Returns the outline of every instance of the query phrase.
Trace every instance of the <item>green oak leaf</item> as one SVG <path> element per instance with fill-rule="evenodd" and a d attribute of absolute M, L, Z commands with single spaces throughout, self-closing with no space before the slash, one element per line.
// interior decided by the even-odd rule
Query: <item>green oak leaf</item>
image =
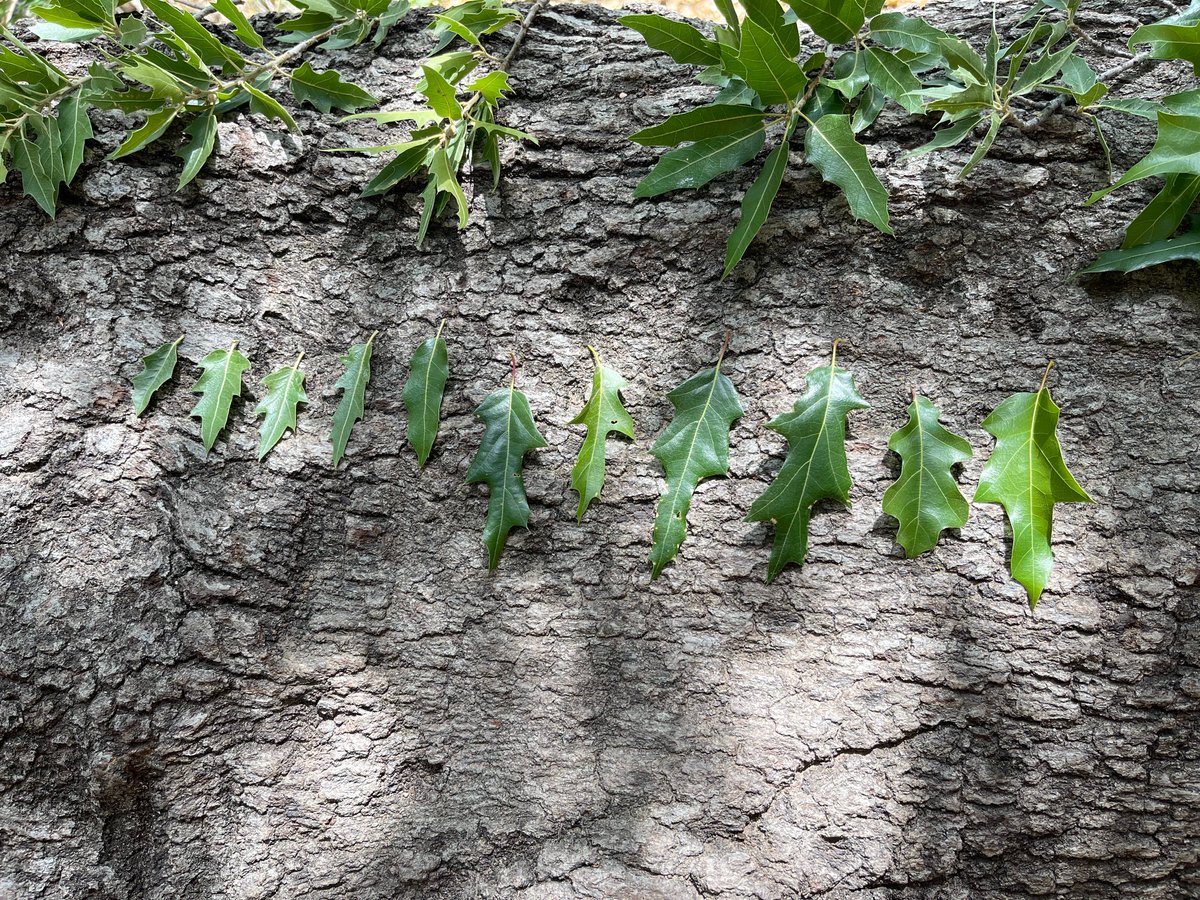
<path fill-rule="evenodd" d="M 374 105 L 379 101 L 360 87 L 350 82 L 344 82 L 336 71 L 330 70 L 317 73 L 307 61 L 291 73 L 290 82 L 293 95 L 298 103 L 307 102 L 323 113 L 329 114 L 334 107 L 352 113 L 361 108 Z"/>
<path fill-rule="evenodd" d="M 974 501 L 1003 505 L 1013 532 L 1010 569 L 1014 578 L 1026 588 L 1031 609 L 1035 607 L 1049 579 L 1053 561 L 1051 542 L 1053 510 L 1056 503 L 1093 501 L 1067 469 L 1056 434 L 1060 410 L 1053 401 L 1044 380 L 1038 392 L 1018 393 L 1007 398 L 983 421 L 983 427 L 998 440 L 984 468 Z"/>
<path fill-rule="evenodd" d="M 576 519 L 581 522 L 589 505 L 601 492 L 605 477 L 606 440 L 609 433 L 615 431 L 635 440 L 634 423 L 621 401 L 620 394 L 629 384 L 616 372 L 602 365 L 600 354 L 592 347 L 588 347 L 594 358 L 594 370 L 591 393 L 584 407 L 568 424 L 579 424 L 587 426 L 587 433 L 572 471 L 572 487 L 580 495 Z"/>
<path fill-rule="evenodd" d="M 1136 45 L 1146 43 L 1150 45 L 1150 58 L 1158 60 L 1171 59 L 1180 59 L 1191 63 L 1196 74 L 1200 74 L 1200 24 L 1180 24 L 1156 23 L 1139 27 L 1130 38 L 1129 45 L 1131 49 Z"/>
<path fill-rule="evenodd" d="M 260 436 L 258 459 L 263 459 L 289 429 L 295 431 L 297 423 L 297 406 L 309 403 L 304 390 L 305 373 L 298 367 L 304 356 L 302 352 L 292 365 L 279 368 L 262 380 L 269 390 L 255 409 L 256 416 L 266 416 L 259 429 Z"/>
<path fill-rule="evenodd" d="M 194 119 L 185 129 L 188 139 L 177 153 L 184 161 L 184 165 L 177 188 L 182 189 L 197 175 L 213 151 L 217 133 L 217 120 L 214 112 L 209 110 Z"/>
<path fill-rule="evenodd" d="M 775 35 L 752 20 L 743 22 L 741 44 L 733 71 L 757 92 L 766 105 L 784 104 L 796 99 L 804 90 L 808 80 L 800 66 L 784 49 Z"/>
<path fill-rule="evenodd" d="M 515 388 L 515 379 L 509 386 L 495 391 L 486 398 L 475 411 L 475 415 L 484 422 L 485 430 L 480 446 L 468 470 L 467 483 L 486 483 L 489 488 L 489 504 L 483 539 L 488 552 L 488 571 L 496 569 L 510 531 L 514 526 L 528 526 L 529 509 L 522 476 L 524 455 L 531 450 L 548 446 L 536 426 L 525 394 Z"/>
<path fill-rule="evenodd" d="M 620 23 L 639 32 L 650 47 L 665 53 L 678 63 L 703 65 L 718 64 L 721 59 L 719 45 L 702 34 L 693 26 L 657 15 L 627 15 L 620 18 Z"/>
<path fill-rule="evenodd" d="M 673 115 L 660 124 L 637 132 L 630 136 L 630 140 L 645 146 L 674 146 L 681 143 L 726 135 L 747 134 L 761 129 L 765 114 L 762 110 L 745 105 L 711 104 Z"/>
<path fill-rule="evenodd" d="M 1200 261 L 1200 232 L 1190 232 L 1178 237 L 1146 243 L 1135 247 L 1104 252 L 1089 266 L 1082 270 L 1079 274 L 1092 274 L 1115 271 L 1126 273 L 1165 263 L 1184 260 Z"/>
<path fill-rule="evenodd" d="M 447 346 L 441 335 L 444 319 L 436 334 L 419 345 L 413 353 L 410 363 L 410 371 L 403 390 L 402 396 L 408 419 L 406 436 L 409 443 L 413 448 L 422 467 L 426 464 L 438 434 L 444 390 L 449 375 Z"/>
<path fill-rule="evenodd" d="M 1167 177 L 1165 185 L 1159 192 L 1127 227 L 1121 248 L 1126 249 L 1168 239 L 1175 232 L 1200 194 L 1200 175 L 1174 174 Z"/>
<path fill-rule="evenodd" d="M 371 377 L 371 362 L 374 340 L 379 332 L 373 332 L 366 343 L 353 344 L 339 360 L 345 367 L 345 371 L 335 384 L 334 389 L 341 389 L 343 393 L 334 414 L 331 434 L 332 452 L 332 465 L 336 468 L 342 458 L 355 423 L 364 416 L 365 402 L 365 391 Z"/>
<path fill-rule="evenodd" d="M 809 521 L 812 505 L 828 497 L 849 505 L 849 491 L 852 484 L 845 453 L 846 417 L 851 410 L 868 408 L 869 404 L 859 395 L 849 372 L 836 366 L 836 345 L 831 363 L 810 371 L 806 377 L 806 390 L 791 411 L 775 418 L 766 426 L 787 438 L 789 450 L 780 472 L 764 492 L 752 503 L 746 522 L 771 522 L 775 529 L 774 543 L 768 568 L 767 582 L 772 582 L 791 562 L 802 566 L 807 553 Z"/>
<path fill-rule="evenodd" d="M 1108 187 L 1093 193 L 1085 205 L 1090 205 L 1115 190 L 1133 182 L 1154 176 L 1164 176 L 1177 173 L 1200 175 L 1200 116 L 1176 115 L 1161 111 L 1157 116 L 1158 126 L 1157 140 L 1149 154 L 1133 166 L 1116 182 Z"/>
<path fill-rule="evenodd" d="M 199 364 L 204 371 L 191 390 L 202 395 L 189 415 L 201 418 L 201 434 L 207 455 L 211 449 L 228 420 L 233 398 L 241 395 L 243 373 L 249 368 L 249 361 L 237 348 L 235 340 L 228 350 L 217 350 L 208 354 Z"/>
<path fill-rule="evenodd" d="M 740 261 L 765 222 L 782 182 L 789 160 L 790 141 L 796 122 L 795 117 L 790 117 L 779 145 L 769 154 L 758 177 L 746 192 L 742 201 L 739 221 L 728 240 L 723 278 L 728 276 Z"/>
<path fill-rule="evenodd" d="M 799 18 L 804 22 L 820 37 L 834 44 L 846 43 L 852 40 L 868 18 L 880 12 L 884 0 L 786 0 Z"/>
<path fill-rule="evenodd" d="M 747 132 L 722 135 L 700 140 L 665 153 L 647 176 L 640 181 L 635 190 L 635 198 L 646 198 L 679 189 L 700 187 L 719 175 L 734 170 L 754 157 L 764 145 L 765 132 L 760 123 L 755 129 Z"/>
<path fill-rule="evenodd" d="M 890 235 L 894 233 L 890 226 L 887 205 L 888 193 L 869 163 L 865 148 L 855 141 L 849 115 L 829 114 L 811 123 L 806 135 L 805 148 L 807 160 L 819 170 L 825 180 L 842 189 L 854 218 L 865 219 L 882 232 Z"/>
<path fill-rule="evenodd" d="M 950 432 L 939 423 L 940 412 L 927 398 L 917 395 L 908 408 L 909 421 L 889 438 L 888 448 L 900 455 L 902 462 L 900 477 L 885 491 L 882 510 L 900 523 L 896 539 L 910 558 L 934 548 L 943 529 L 963 527 L 969 517 L 969 506 L 952 474 L 953 467 L 970 459 L 972 455 L 970 444 L 963 438 Z"/>
<path fill-rule="evenodd" d="M 165 343 L 143 358 L 143 369 L 132 380 L 132 393 L 135 415 L 140 417 L 148 407 L 155 392 L 172 377 L 177 363 L 177 350 L 184 337 L 182 336 L 172 342 Z"/>
<path fill-rule="evenodd" d="M 652 579 L 656 579 L 677 553 L 686 535 L 686 517 L 695 490 L 702 478 L 725 475 L 728 471 L 729 435 L 733 422 L 745 413 L 730 378 L 720 372 L 723 353 L 715 367 L 701 371 L 685 381 L 669 393 L 668 397 L 675 409 L 674 417 L 650 451 L 662 463 L 666 476 L 666 488 L 657 505 L 651 556 Z"/>

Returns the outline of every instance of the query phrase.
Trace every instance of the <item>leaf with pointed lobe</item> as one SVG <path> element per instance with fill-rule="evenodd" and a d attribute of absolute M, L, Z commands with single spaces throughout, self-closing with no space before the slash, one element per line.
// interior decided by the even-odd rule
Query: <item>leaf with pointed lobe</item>
<path fill-rule="evenodd" d="M 486 426 L 480 446 L 468 470 L 467 483 L 486 483 L 489 488 L 489 503 L 483 538 L 488 554 L 488 569 L 493 571 L 499 562 L 510 530 L 517 526 L 528 527 L 529 510 L 522 474 L 524 457 L 530 450 L 548 446 L 535 425 L 526 395 L 512 384 L 493 392 L 475 409 L 475 414 Z"/>
<path fill-rule="evenodd" d="M 789 449 L 781 470 L 763 494 L 753 502 L 746 520 L 752 522 L 770 522 L 776 532 L 766 579 L 771 583 L 791 562 L 802 567 L 807 553 L 809 524 L 812 506 L 821 499 L 834 499 L 849 505 L 849 491 L 852 485 L 845 454 L 845 431 L 848 412 L 870 406 L 857 391 L 851 373 L 833 363 L 810 371 L 806 378 L 806 390 L 791 411 L 775 418 L 766 426 L 787 438 Z"/>
<path fill-rule="evenodd" d="M 156 391 L 172 377 L 177 364 L 177 352 L 179 344 L 183 340 L 182 336 L 172 342 L 164 343 L 143 358 L 143 369 L 132 380 L 132 396 L 135 415 L 140 417 L 148 407 Z"/>
<path fill-rule="evenodd" d="M 279 368 L 262 380 L 269 390 L 255 409 L 256 416 L 265 416 L 259 428 L 260 438 L 257 458 L 263 459 L 289 429 L 295 431 L 297 423 L 297 409 L 299 404 L 307 404 L 308 400 L 304 390 L 305 373 L 298 367 L 304 354 L 300 354 L 293 365 Z"/>
<path fill-rule="evenodd" d="M 241 394 L 243 373 L 249 368 L 249 361 L 237 348 L 237 341 L 227 350 L 214 350 L 198 363 L 204 371 L 193 387 L 193 392 L 202 394 L 189 415 L 201 418 L 201 434 L 206 453 L 210 452 L 220 433 L 227 423 L 233 399 Z"/>
<path fill-rule="evenodd" d="M 609 433 L 614 431 L 633 440 L 635 436 L 633 421 L 621 402 L 620 392 L 629 385 L 622 376 L 602 364 L 599 353 L 593 348 L 589 348 L 594 356 L 594 370 L 591 393 L 582 410 L 568 424 L 586 425 L 587 433 L 571 474 L 572 488 L 580 495 L 576 520 L 581 521 L 592 500 L 599 496 L 605 480 L 606 440 Z"/>
<path fill-rule="evenodd" d="M 900 477 L 883 495 L 883 512 L 899 521 L 897 540 L 910 558 L 934 548 L 943 529 L 962 527 L 968 519 L 969 507 L 953 476 L 953 467 L 970 459 L 972 455 L 970 443 L 941 426 L 937 407 L 924 396 L 915 396 L 908 408 L 909 421 L 890 437 L 888 447 L 902 458 Z"/>

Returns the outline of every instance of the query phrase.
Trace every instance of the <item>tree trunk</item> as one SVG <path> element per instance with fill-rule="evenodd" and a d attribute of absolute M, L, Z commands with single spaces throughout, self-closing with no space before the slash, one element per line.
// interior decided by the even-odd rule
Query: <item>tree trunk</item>
<path fill-rule="evenodd" d="M 466 231 L 442 224 L 415 250 L 415 190 L 356 200 L 378 158 L 321 154 L 319 148 L 397 140 L 400 133 L 305 113 L 302 143 L 245 116 L 220 125 L 220 151 L 193 185 L 174 194 L 180 161 L 168 150 L 104 163 L 122 134 L 100 116 L 89 159 L 53 223 L 9 186 L 0 204 L 0 585 L 0 897 L 211 898 L 927 898 L 1200 896 L 1200 627 L 1197 622 L 1200 365 L 1179 366 L 1200 326 L 1200 291 L 1190 264 L 1123 277 L 1073 278 L 1150 194 L 1134 188 L 1087 209 L 1081 201 L 1107 177 L 1091 125 L 1060 113 L 1034 134 L 1003 128 L 992 155 L 963 183 L 953 177 L 970 150 L 897 161 L 933 124 L 890 111 L 866 138 L 892 196 L 894 239 L 853 221 L 841 196 L 795 154 L 770 221 L 734 276 L 721 281 L 721 259 L 749 170 L 695 191 L 635 202 L 632 189 L 657 155 L 625 138 L 709 92 L 602 9 L 561 5 L 539 16 L 512 72 L 518 89 L 502 121 L 538 134 L 540 145 L 510 145 L 499 191 L 479 172 Z M 1002 510 L 982 504 L 928 556 L 903 560 L 879 503 L 897 468 L 885 447 L 915 386 L 976 449 L 961 479 L 969 497 L 992 444 L 978 423 L 1010 392 L 1035 389 L 1049 359 L 1065 455 L 1096 504 L 1058 507 L 1053 580 L 1035 614 L 1008 573 Z M 788 409 L 834 340 L 872 408 L 849 418 L 853 508 L 818 507 L 807 565 L 765 585 L 770 530 L 742 521 L 785 452 L 766 420 Z M 727 329 L 733 338 L 725 366 L 747 408 L 732 434 L 731 475 L 700 487 L 681 556 L 652 584 L 646 557 L 662 471 L 647 449 L 671 415 L 665 392 L 715 359 Z M 492 576 L 480 540 L 487 494 L 463 480 L 482 431 L 471 410 L 507 377 L 510 350 L 548 446 L 529 457 L 530 530 L 516 532 Z M 629 379 L 637 442 L 610 441 L 608 485 L 581 525 L 567 478 L 582 432 L 567 424 L 590 386 L 589 343 Z M 440 441 L 424 471 L 404 442 L 401 391 L 410 351 L 445 319 L 452 366 Z M 207 460 L 190 412 L 199 357 L 236 339 L 253 363 L 247 398 Z M 322 58 L 399 108 L 411 101 L 414 61 L 429 51 L 424 14 L 412 14 L 377 55 L 365 47 Z M 311 404 L 266 462 L 256 462 L 253 408 L 262 376 L 305 351 Z M 339 352 L 380 328 L 366 412 L 340 470 L 328 465 Z M 184 332 L 179 373 L 142 420 L 132 416 L 128 384 L 144 352 Z M 1159 6 L 1109 1 L 1081 18 L 1094 37 L 1117 48 Z M 992 6 L 955 1 L 926 14 L 981 46 Z M 1150 146 L 1151 125 L 1114 114 L 1105 121 L 1122 169 Z M 1147 91 L 1191 75 L 1165 65 L 1141 74 Z"/>

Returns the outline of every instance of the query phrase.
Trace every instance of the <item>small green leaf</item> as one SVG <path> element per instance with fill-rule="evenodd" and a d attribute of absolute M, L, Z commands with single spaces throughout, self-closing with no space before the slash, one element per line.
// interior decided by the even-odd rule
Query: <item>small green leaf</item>
<path fill-rule="evenodd" d="M 444 320 L 434 337 L 427 339 L 417 347 L 411 358 L 409 375 L 404 386 L 402 396 L 408 419 L 406 437 L 418 457 L 419 465 L 424 467 L 431 453 L 439 431 L 444 390 L 449 374 L 447 345 L 441 337 Z"/>
<path fill-rule="evenodd" d="M 984 467 L 974 501 L 1003 505 L 1012 529 L 1011 573 L 1027 590 L 1030 607 L 1035 607 L 1049 579 L 1053 561 L 1051 542 L 1053 510 L 1056 503 L 1093 502 L 1066 467 L 1056 432 L 1060 412 L 1044 383 L 1036 393 L 1018 393 L 1003 401 L 982 424 L 997 440 L 995 448 Z"/>
<path fill-rule="evenodd" d="M 630 140 L 645 146 L 674 146 L 684 142 L 728 135 L 746 134 L 762 129 L 766 112 L 750 106 L 715 104 L 692 109 L 686 112 L 673 115 L 660 124 L 637 132 L 630 136 Z"/>
<path fill-rule="evenodd" d="M 201 434 L 206 453 L 210 451 L 227 422 L 233 398 L 241 395 L 243 373 L 249 368 L 249 361 L 237 348 L 236 340 L 228 350 L 215 350 L 198 363 L 205 370 L 191 390 L 202 395 L 189 415 L 201 418 Z"/>
<path fill-rule="evenodd" d="M 620 23 L 639 32 L 651 48 L 666 53 L 678 63 L 704 65 L 720 63 L 721 59 L 720 51 L 717 43 L 707 38 L 692 26 L 657 15 L 627 15 L 620 18 Z"/>
<path fill-rule="evenodd" d="M 841 188 L 847 199 L 852 214 L 857 218 L 865 219 L 885 234 L 892 234 L 887 207 L 887 191 L 871 167 L 864 147 L 855 141 L 849 117 L 845 115 L 826 115 L 810 125 L 806 137 L 806 159 L 821 172 L 825 180 Z"/>
<path fill-rule="evenodd" d="M 265 45 L 262 38 L 255 30 L 239 6 L 231 0 L 212 0 L 212 6 L 219 13 L 228 19 L 235 33 L 244 45 L 254 50 L 263 50 Z"/>
<path fill-rule="evenodd" d="M 304 390 L 305 375 L 299 366 L 304 354 L 300 353 L 293 365 L 280 368 L 262 379 L 269 391 L 255 409 L 256 416 L 266 416 L 259 429 L 260 439 L 257 459 L 262 460 L 289 429 L 295 431 L 297 423 L 297 406 L 309 403 Z"/>
<path fill-rule="evenodd" d="M 733 422 L 745 414 L 731 380 L 720 372 L 721 358 L 715 366 L 692 376 L 669 393 L 668 397 L 675 409 L 675 415 L 650 451 L 662 463 L 666 476 L 666 487 L 657 505 L 651 555 L 652 579 L 656 579 L 675 556 L 686 536 L 688 512 L 694 492 L 702 478 L 725 475 L 728 471 L 729 435 Z"/>
<path fill-rule="evenodd" d="M 493 71 L 473 82 L 468 86 L 468 90 L 481 94 L 487 102 L 494 105 L 500 101 L 503 93 L 511 90 L 508 81 L 508 76 L 505 72 Z"/>
<path fill-rule="evenodd" d="M 277 101 L 259 89 L 249 84 L 243 84 L 242 89 L 251 96 L 250 105 L 251 112 L 261 115 L 269 121 L 277 119 L 285 125 L 290 132 L 298 132 L 298 126 L 291 114 Z"/>
<path fill-rule="evenodd" d="M 568 424 L 586 425 L 587 433 L 571 474 L 572 488 L 580 495 L 576 519 L 581 522 L 591 501 L 600 495 L 605 479 L 606 440 L 609 433 L 614 431 L 634 440 L 634 422 L 621 402 L 620 393 L 629 385 L 621 375 L 602 365 L 599 353 L 590 346 L 595 365 L 591 393 L 584 407 Z"/>
<path fill-rule="evenodd" d="M 119 147 L 109 155 L 108 160 L 114 160 L 135 153 L 159 138 L 167 129 L 178 114 L 179 109 L 173 108 L 151 113 L 147 116 L 143 125 L 133 131 Z"/>
<path fill-rule="evenodd" d="M 517 526 L 528 527 L 529 511 L 522 474 L 524 456 L 531 450 L 547 446 L 535 423 L 525 394 L 516 389 L 515 382 L 490 394 L 474 412 L 485 425 L 485 431 L 478 450 L 467 472 L 467 483 L 486 483 L 489 488 L 488 512 L 482 539 L 488 552 L 488 569 L 493 571 L 499 562 L 510 530 Z"/>
<path fill-rule="evenodd" d="M 910 558 L 932 549 L 945 528 L 962 528 L 969 517 L 969 506 L 952 474 L 953 467 L 969 460 L 972 455 L 970 444 L 964 439 L 950 432 L 939 423 L 940 414 L 936 406 L 923 396 L 915 396 L 908 408 L 909 421 L 889 438 L 888 448 L 901 456 L 902 464 L 899 478 L 883 495 L 883 512 L 899 521 L 897 540 Z"/>
<path fill-rule="evenodd" d="M 749 133 L 726 135 L 701 140 L 665 153 L 653 169 L 636 187 L 634 196 L 638 198 L 652 197 L 669 191 L 700 187 L 719 175 L 734 170 L 750 160 L 762 149 L 766 132 L 761 128 Z"/>
<path fill-rule="evenodd" d="M 316 72 L 307 61 L 291 73 L 290 80 L 292 92 L 297 102 L 307 102 L 323 113 L 327 113 L 336 108 L 352 113 L 361 108 L 374 105 L 378 102 L 374 97 L 353 83 L 343 81 L 338 73 L 332 70 Z"/>
<path fill-rule="evenodd" d="M 334 414 L 330 439 L 332 446 L 332 464 L 335 469 L 343 457 L 352 431 L 356 422 L 363 418 L 365 407 L 365 391 L 371 377 L 371 360 L 376 332 L 364 343 L 354 344 L 339 359 L 346 369 L 335 385 L 335 389 L 341 389 L 343 393 Z"/>
<path fill-rule="evenodd" d="M 934 133 L 934 137 L 927 143 L 901 155 L 900 161 L 905 161 L 938 150 L 956 146 L 968 137 L 977 125 L 983 121 L 982 116 L 970 115 Z"/>
<path fill-rule="evenodd" d="M 802 567 L 807 553 L 809 521 L 812 506 L 821 499 L 835 499 L 848 505 L 851 482 L 845 451 L 845 433 L 847 416 L 852 410 L 869 408 L 857 391 L 851 373 L 836 366 L 836 344 L 830 365 L 812 370 L 806 377 L 806 391 L 791 411 L 772 420 L 767 426 L 787 438 L 789 449 L 781 470 L 763 494 L 753 502 L 746 520 L 752 522 L 769 522 L 774 526 L 775 536 L 766 580 L 771 583 L 791 562 Z"/>
<path fill-rule="evenodd" d="M 461 119 L 463 114 L 462 108 L 455 96 L 455 89 L 439 72 L 426 66 L 421 66 L 425 77 L 425 85 L 422 92 L 429 102 L 432 109 L 438 116 L 454 120 Z"/>
<path fill-rule="evenodd" d="M 789 122 L 780 143 L 769 155 L 759 176 L 747 191 L 742 200 L 739 222 L 728 239 L 723 278 L 728 276 L 741 259 L 766 220 L 779 189 L 789 161 L 789 144 L 796 122 L 794 116 Z"/>
<path fill-rule="evenodd" d="M 215 112 L 210 109 L 193 120 L 185 129 L 188 139 L 177 154 L 184 160 L 184 166 L 180 176 L 178 188 L 182 189 L 197 175 L 213 151 L 217 130 L 217 122 Z"/>
<path fill-rule="evenodd" d="M 1003 120 L 998 112 L 993 111 L 991 115 L 991 122 L 988 130 L 968 161 L 958 175 L 960 179 L 965 178 L 986 155 L 989 151 L 1001 126 Z"/>
<path fill-rule="evenodd" d="M 1185 260 L 1200 261 L 1200 232 L 1190 232 L 1179 237 L 1140 245 L 1132 248 L 1109 251 L 1101 254 L 1094 263 L 1082 270 L 1079 274 L 1092 274 L 1115 271 L 1127 273 L 1170 262 Z"/>
<path fill-rule="evenodd" d="M 132 394 L 135 416 L 141 416 L 149 406 L 155 392 L 173 376 L 177 361 L 177 349 L 183 338 L 182 336 L 176 340 L 162 345 L 143 358 L 143 368 L 132 380 Z"/>

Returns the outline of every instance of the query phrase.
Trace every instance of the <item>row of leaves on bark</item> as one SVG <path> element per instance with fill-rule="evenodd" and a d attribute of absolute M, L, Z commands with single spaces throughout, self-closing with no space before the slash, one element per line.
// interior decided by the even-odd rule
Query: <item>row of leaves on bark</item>
<path fill-rule="evenodd" d="M 1044 381 L 1036 392 L 1017 393 L 1002 402 L 982 424 L 997 441 L 975 493 L 975 501 L 1002 504 L 1012 528 L 1011 573 L 1026 589 L 1031 607 L 1036 604 L 1050 576 L 1052 519 L 1055 503 L 1091 501 L 1066 467 L 1057 437 L 1059 412 Z M 836 342 L 829 362 L 808 372 L 805 390 L 792 409 L 766 424 L 787 440 L 788 452 L 778 475 L 750 508 L 747 521 L 770 523 L 775 535 L 766 579 L 771 582 L 790 564 L 802 566 L 807 554 L 810 512 L 816 503 L 829 498 L 848 504 L 851 485 L 845 445 L 848 414 L 868 407 L 847 370 L 838 366 Z M 730 429 L 744 412 L 732 381 L 721 370 L 724 348 L 715 365 L 692 376 L 667 394 L 675 414 L 650 451 L 662 464 L 667 482 L 656 509 L 651 560 L 653 579 L 673 560 L 686 538 L 688 510 L 701 480 L 728 474 Z M 892 435 L 887 446 L 901 457 L 900 475 L 883 496 L 883 511 L 898 521 L 897 540 L 909 557 L 930 551 L 947 528 L 963 527 L 970 509 L 958 486 L 955 469 L 973 456 L 969 442 L 943 427 L 935 404 L 914 392 L 907 423 Z M 487 396 L 474 412 L 485 428 L 466 481 L 488 485 L 490 502 L 483 534 L 490 569 L 497 567 L 511 528 L 528 525 L 529 509 L 522 475 L 525 455 L 545 445 L 525 394 L 518 388 L 515 356 L 510 383 Z M 570 423 L 587 429 L 571 477 L 580 521 L 605 484 L 606 441 L 612 432 L 634 440 L 635 426 L 620 397 L 628 383 L 593 351 L 594 369 L 589 399 Z M 442 327 L 414 350 L 402 396 L 407 415 L 407 439 L 423 468 L 437 439 L 450 362 Z M 198 363 L 204 371 L 192 389 L 201 396 L 190 414 L 200 419 L 200 434 L 207 454 L 225 426 L 250 364 L 235 344 L 212 351 Z M 264 458 L 288 430 L 296 430 L 298 406 L 308 403 L 301 356 L 263 378 L 266 392 L 254 411 L 260 417 L 258 457 Z M 363 417 L 375 337 L 353 346 L 340 358 L 345 370 L 334 386 L 341 391 L 330 434 L 333 467 L 342 461 L 355 423 Z M 181 338 L 151 351 L 133 382 L 134 412 L 140 416 L 148 409 L 155 393 L 174 375 Z"/>
<path fill-rule="evenodd" d="M 1200 227 L 1188 217 L 1200 193 L 1200 91 L 1190 90 L 1155 99 L 1110 97 L 1108 84 L 1148 60 L 1186 60 L 1200 71 L 1200 6 L 1135 30 L 1128 46 L 1146 48 L 1099 74 L 1078 51 L 1092 42 L 1075 20 L 1082 0 L 1039 0 L 1019 19 L 1013 39 L 1002 42 L 995 21 L 982 51 L 916 16 L 882 11 L 883 0 L 786 0 L 747 0 L 743 17 L 729 0 L 714 0 L 725 20 L 709 37 L 691 25 L 656 15 L 628 15 L 621 20 L 680 64 L 699 67 L 698 80 L 717 89 L 710 101 L 631 136 L 650 147 L 670 147 L 634 191 L 641 198 L 697 187 L 755 162 L 769 142 L 772 147 L 742 199 L 739 221 L 727 241 L 724 273 L 732 272 L 764 225 L 791 161 L 792 143 L 802 141 L 804 160 L 844 192 L 851 214 L 891 235 L 887 192 L 857 136 L 872 126 L 889 101 L 913 115 L 938 115 L 933 138 L 901 159 L 976 142 L 960 177 L 965 177 L 989 151 L 1006 123 L 1031 131 L 1060 109 L 1093 121 L 1099 146 L 1107 160 L 1108 146 L 1097 112 L 1112 110 L 1157 121 L 1158 139 L 1148 156 L 1086 202 L 1145 178 L 1163 179 L 1163 188 L 1127 228 L 1122 248 L 1104 254 L 1084 272 L 1129 271 L 1177 259 L 1200 259 Z M 68 75 L 5 28 L 0 53 L 0 181 L 8 159 L 21 176 L 23 190 L 52 216 L 62 187 L 75 177 L 92 131 L 89 109 L 114 110 L 143 117 L 109 158 L 129 156 L 161 140 L 177 141 L 182 162 L 180 188 L 195 178 L 216 147 L 218 119 L 245 110 L 295 131 L 298 125 L 279 97 L 282 79 L 295 102 L 385 125 L 407 123 L 402 140 L 372 146 L 332 149 L 394 155 L 362 189 L 368 198 L 423 178 L 417 241 L 421 244 L 434 218 L 453 206 L 460 229 L 469 221 L 462 172 L 470 160 L 489 166 L 495 184 L 500 176 L 500 139 L 533 139 L 530 134 L 497 123 L 500 104 L 511 88 L 508 69 L 543 0 L 525 16 L 495 0 L 473 0 L 433 15 L 431 54 L 421 62 L 415 89 L 426 101 L 422 107 L 358 113 L 380 101 L 333 70 L 317 71 L 301 57 L 311 49 L 338 50 L 372 40 L 377 47 L 409 9 L 409 0 L 294 0 L 300 14 L 277 26 L 289 48 L 276 54 L 233 0 L 214 0 L 211 9 L 231 23 L 229 31 L 215 30 L 164 0 L 143 0 L 139 15 L 117 15 L 116 0 L 39 0 L 30 11 L 41 21 L 31 29 L 43 40 L 87 42 L 98 58 L 81 76 Z M 486 47 L 483 39 L 514 23 L 521 23 L 503 58 Z M 827 44 L 820 52 L 802 53 L 801 23 Z"/>

